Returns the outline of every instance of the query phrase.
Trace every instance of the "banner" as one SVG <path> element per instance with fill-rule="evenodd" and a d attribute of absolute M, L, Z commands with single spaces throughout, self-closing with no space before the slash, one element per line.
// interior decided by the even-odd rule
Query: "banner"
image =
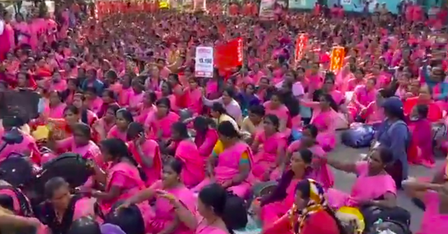
<path fill-rule="evenodd" d="M 308 42 L 308 35 L 303 33 L 298 35 L 295 46 L 295 64 L 297 65 L 302 58 L 303 58 Z"/>
<path fill-rule="evenodd" d="M 206 47 L 198 46 L 200 47 L 196 47 L 195 64 L 195 76 L 198 77 L 213 77 L 214 65 L 214 58 L 213 47 Z"/>
<path fill-rule="evenodd" d="M 288 0 L 288 8 L 291 9 L 313 9 L 316 2 L 316 0 Z"/>
<path fill-rule="evenodd" d="M 271 20 L 275 19 L 275 6 L 276 0 L 261 0 L 260 4 L 259 15 L 260 18 L 266 20 Z"/>
<path fill-rule="evenodd" d="M 234 68 L 243 65 L 243 41 L 241 37 L 236 39 L 232 40 L 227 43 L 223 45 L 216 46 L 214 50 L 214 57 L 215 67 L 222 71 L 226 72 L 230 71 Z"/>
<path fill-rule="evenodd" d="M 330 65 L 330 70 L 336 73 L 337 72 L 341 69 L 342 69 L 345 56 L 345 48 L 340 46 L 336 46 L 334 47 L 333 48 L 330 56 L 331 60 Z"/>

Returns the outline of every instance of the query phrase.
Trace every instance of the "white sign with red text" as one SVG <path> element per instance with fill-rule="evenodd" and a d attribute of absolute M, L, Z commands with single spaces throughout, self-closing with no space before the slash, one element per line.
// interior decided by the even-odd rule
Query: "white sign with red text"
<path fill-rule="evenodd" d="M 198 77 L 213 77 L 214 65 L 214 56 L 213 47 L 206 47 L 200 46 L 196 48 L 195 63 L 195 76 Z"/>

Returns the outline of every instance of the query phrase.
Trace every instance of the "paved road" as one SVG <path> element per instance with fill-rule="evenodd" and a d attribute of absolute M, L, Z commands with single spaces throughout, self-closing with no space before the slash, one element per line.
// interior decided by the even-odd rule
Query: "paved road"
<path fill-rule="evenodd" d="M 414 232 L 418 231 L 421 224 L 422 216 L 423 212 L 411 202 L 411 200 L 405 195 L 403 191 L 399 191 L 398 196 L 398 205 L 408 210 L 412 215 L 411 230 Z M 355 149 L 347 147 L 339 143 L 337 148 L 329 154 L 330 157 L 339 159 L 341 160 L 356 161 L 360 159 L 360 154 L 367 153 L 368 149 Z M 333 169 L 335 177 L 335 188 L 348 192 L 350 191 L 355 179 L 355 175 L 349 174 L 339 171 Z M 424 167 L 420 166 L 410 166 L 410 176 L 415 177 L 431 177 L 434 173 L 435 169 L 428 169 Z M 438 158 L 436 168 L 441 168 L 445 159 L 441 158 Z"/>

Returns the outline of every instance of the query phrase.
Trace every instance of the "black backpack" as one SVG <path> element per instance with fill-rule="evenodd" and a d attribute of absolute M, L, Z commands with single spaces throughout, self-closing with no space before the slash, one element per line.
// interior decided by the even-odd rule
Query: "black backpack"
<path fill-rule="evenodd" d="M 377 234 L 388 230 L 396 234 L 412 234 L 412 233 L 409 228 L 401 223 L 395 221 L 390 220 L 383 222 L 379 222 L 373 225 L 367 234 Z"/>
<path fill-rule="evenodd" d="M 3 185 L 5 186 L 0 186 L 0 190 L 6 190 L 4 189 L 10 190 L 14 193 L 19 203 L 20 207 L 20 213 L 16 215 L 18 215 L 28 217 L 33 217 L 34 215 L 34 213 L 31 204 L 28 199 L 20 190 L 8 185 Z M 13 204 L 12 205 L 11 203 L 12 207 L 8 207 L 14 209 Z M 11 196 L 11 200 L 13 203 L 13 199 Z"/>
<path fill-rule="evenodd" d="M 386 208 L 374 206 L 369 206 L 361 208 L 361 212 L 364 216 L 365 226 L 366 233 L 374 233 L 378 227 L 378 225 L 383 226 L 388 226 L 396 228 L 402 231 L 395 234 L 407 234 L 411 233 L 410 230 L 411 216 L 409 212 L 405 209 L 397 206 L 393 208 Z"/>

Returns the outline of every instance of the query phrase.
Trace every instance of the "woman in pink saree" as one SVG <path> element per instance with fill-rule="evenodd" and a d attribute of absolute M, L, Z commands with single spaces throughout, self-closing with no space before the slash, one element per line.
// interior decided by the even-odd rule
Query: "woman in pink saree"
<path fill-rule="evenodd" d="M 154 115 L 156 111 L 156 106 L 154 105 L 157 99 L 157 97 L 155 93 L 151 91 L 146 91 L 144 94 L 142 103 L 139 103 L 137 108 L 136 109 L 137 115 L 135 118 L 135 122 L 139 123 L 144 124 L 147 118 L 151 118 L 150 116 Z"/>
<path fill-rule="evenodd" d="M 174 159 L 166 164 L 163 169 L 162 181 L 157 181 L 151 186 L 127 199 L 118 209 L 135 204 L 147 203 L 147 201 L 155 199 L 154 211 L 146 213 L 143 217 L 145 221 L 146 231 L 148 233 L 159 233 L 168 232 L 174 234 L 193 234 L 194 232 L 181 222 L 180 223 L 181 218 L 176 211 L 179 209 L 186 209 L 187 212 L 195 213 L 197 208 L 197 200 L 192 191 L 189 190 L 181 181 L 181 175 L 184 164 L 179 160 Z M 174 207 L 170 200 L 175 198 L 178 203 Z M 169 199 L 165 198 L 166 195 Z"/>
<path fill-rule="evenodd" d="M 156 105 L 157 109 L 156 113 L 152 116 L 148 116 L 145 122 L 145 126 L 149 132 L 149 136 L 154 139 L 163 141 L 164 142 L 168 140 L 172 135 L 170 126 L 179 120 L 180 116 L 171 111 L 171 103 L 169 99 L 165 98 L 160 98 L 162 99 L 157 100 Z"/>
<path fill-rule="evenodd" d="M 351 114 L 351 117 L 354 119 L 359 115 L 362 110 L 367 108 L 367 107 L 371 102 L 375 101 L 376 97 L 377 91 L 375 87 L 376 81 L 374 78 L 371 78 L 367 80 L 366 85 L 358 86 L 355 88 L 352 99 L 349 104 L 348 108 Z"/>
<path fill-rule="evenodd" d="M 296 150 L 306 149 L 310 150 L 314 156 L 312 160 L 312 164 L 310 168 L 309 178 L 313 179 L 319 182 L 326 189 L 333 187 L 334 183 L 334 175 L 329 166 L 324 163 L 325 161 L 321 158 L 326 158 L 327 154 L 318 143 L 316 139 L 318 132 L 317 127 L 312 124 L 304 126 L 302 133 L 302 139 L 293 142 L 288 146 L 287 150 L 287 158 L 290 158 Z M 287 165 L 283 166 L 286 167 Z"/>
<path fill-rule="evenodd" d="M 362 119 L 365 119 L 365 123 L 371 125 L 373 125 L 381 123 L 385 118 L 384 112 L 382 108 L 381 107 L 382 101 L 383 103 L 384 98 L 387 94 L 386 95 L 386 90 L 382 89 L 380 89 L 379 91 L 378 89 L 376 100 L 367 105 L 366 109 L 361 110 L 360 114 L 359 114 Z"/>
<path fill-rule="evenodd" d="M 339 106 L 346 103 L 345 93 L 343 93 L 336 89 L 335 84 L 335 82 L 334 75 L 330 73 L 327 73 L 325 78 L 324 83 L 322 87 L 323 92 L 324 92 L 331 95 L 333 99 L 336 103 Z"/>
<path fill-rule="evenodd" d="M 265 108 L 265 113 L 268 114 L 276 115 L 278 117 L 279 121 L 278 131 L 284 134 L 285 137 L 289 137 L 291 133 L 291 129 L 286 128 L 289 121 L 290 117 L 290 116 L 288 108 L 282 103 L 282 101 L 280 93 L 274 93 L 271 97 L 270 101 L 265 102 L 263 105 Z"/>
<path fill-rule="evenodd" d="M 227 209 L 226 204 L 229 196 L 225 188 L 215 183 L 203 187 L 199 192 L 197 202 L 197 212 L 189 210 L 187 206 L 176 196 L 167 192 L 163 191 L 158 192 L 158 197 L 166 200 L 173 206 L 177 208 L 174 211 L 180 222 L 191 230 L 196 234 L 228 234 L 233 232 L 229 223 L 226 223 L 223 219 L 223 217 L 234 217 L 239 214 L 231 214 L 232 211 Z M 239 216 L 235 217 L 238 219 Z"/>
<path fill-rule="evenodd" d="M 191 188 L 195 186 L 205 179 L 205 175 L 204 171 L 206 158 L 201 156 L 198 149 L 196 145 L 189 135 L 187 127 L 185 123 L 179 122 L 175 122 L 171 127 L 172 139 L 177 145 L 175 150 L 174 157 L 178 159 L 185 164 L 181 174 L 181 179 L 187 188 Z"/>
<path fill-rule="evenodd" d="M 127 130 L 130 123 L 134 122 L 134 120 L 131 112 L 124 108 L 120 109 L 116 112 L 116 117 L 115 126 L 112 127 L 109 131 L 107 135 L 107 138 L 117 138 L 123 140 L 121 141 L 126 141 L 127 139 Z"/>
<path fill-rule="evenodd" d="M 110 138 L 112 139 L 107 139 L 100 142 L 100 149 L 106 163 L 109 163 L 109 167 L 105 173 L 97 164 L 93 164 L 94 173 L 93 177 L 96 183 L 104 184 L 105 188 L 104 191 L 100 191 L 92 190 L 86 187 L 81 188 L 81 192 L 85 193 L 97 199 L 104 213 L 108 212 L 114 203 L 120 200 L 126 199 L 136 194 L 145 188 L 145 184 L 141 177 L 134 158 L 129 154 L 129 150 L 124 141 L 116 138 Z"/>
<path fill-rule="evenodd" d="M 128 107 L 134 115 L 134 113 L 136 114 L 139 106 L 143 101 L 145 92 L 144 91 L 144 84 L 138 79 L 134 79 L 131 84 L 132 89 L 130 93 L 129 99 L 129 103 Z"/>
<path fill-rule="evenodd" d="M 92 111 L 86 108 L 84 104 L 85 100 L 83 93 L 75 93 L 73 97 L 73 100 L 72 105 L 79 109 L 80 115 L 80 120 L 85 123 L 91 125 L 98 119 L 97 115 Z"/>
<path fill-rule="evenodd" d="M 72 132 L 73 130 L 72 136 L 62 140 L 56 141 L 53 143 L 56 152 L 67 152 L 67 151 L 75 153 L 86 159 L 89 159 L 95 162 L 100 167 L 104 168 L 105 164 L 102 158 L 101 153 L 99 148 L 91 139 L 91 130 L 89 126 L 83 123 L 76 123 L 72 128 Z M 43 157 L 43 160 L 48 161 L 52 158 L 47 157 Z M 50 144 L 54 142 L 49 141 Z"/>
<path fill-rule="evenodd" d="M 301 102 L 302 105 L 313 109 L 311 124 L 317 127 L 318 130 L 317 141 L 322 148 L 327 152 L 332 150 L 336 145 L 336 124 L 337 122 L 333 120 L 340 117 L 337 111 L 338 107 L 332 98 L 330 94 L 321 94 L 318 99 L 319 102 L 311 102 L 303 100 Z"/>
<path fill-rule="evenodd" d="M 117 111 L 121 108 L 116 104 L 112 104 L 107 107 L 107 108 L 103 117 L 93 123 L 92 128 L 94 132 L 94 139 L 98 141 L 103 140 L 107 138 L 107 133 L 115 126 L 116 120 L 116 115 Z"/>
<path fill-rule="evenodd" d="M 250 147 L 239 139 L 239 134 L 230 121 L 224 121 L 219 124 L 218 128 L 219 140 L 216 144 L 207 164 L 207 177 L 202 182 L 192 189 L 194 192 L 198 192 L 205 186 L 215 181 L 220 184 L 226 189 L 243 198 L 247 195 L 250 190 L 252 184 L 253 178 L 251 169 L 253 164 L 252 153 Z"/>
<path fill-rule="evenodd" d="M 365 161 L 353 163 L 345 163 L 337 159 L 335 160 L 327 158 L 326 160 L 329 165 L 336 169 L 350 173 L 354 173 L 358 176 L 349 195 L 341 191 L 332 188 L 327 191 L 327 196 L 329 204 L 332 208 L 337 209 L 343 206 L 357 206 L 370 205 L 386 207 L 396 207 L 396 186 L 393 179 L 385 170 L 386 165 L 393 161 L 393 157 L 392 153 L 388 148 L 380 147 L 372 150 L 369 154 L 368 161 Z"/>
<path fill-rule="evenodd" d="M 382 72 L 383 68 L 383 66 L 379 63 L 377 63 L 373 65 L 371 74 L 369 74 L 370 76 L 371 77 L 373 76 L 373 78 L 369 78 L 370 79 L 368 80 L 373 79 L 377 82 L 375 82 L 375 87 L 378 89 L 383 88 L 387 88 L 387 86 L 391 81 L 391 79 L 389 75 Z"/>
<path fill-rule="evenodd" d="M 445 233 L 448 232 L 448 216 L 445 211 L 447 208 L 446 204 L 447 200 L 448 191 L 447 190 L 447 185 L 445 181 L 442 183 L 434 183 L 422 182 L 415 179 L 409 179 L 403 182 L 403 187 L 405 191 L 410 197 L 419 199 L 423 202 L 425 206 L 425 210 L 422 217 L 420 229 L 417 233 L 420 234 Z"/>
<path fill-rule="evenodd" d="M 199 152 L 200 155 L 205 158 L 209 157 L 212 153 L 214 147 L 219 138 L 217 131 L 213 128 L 210 126 L 215 123 L 212 119 L 204 117 L 205 116 L 199 116 L 194 119 L 193 124 L 194 129 L 196 134 L 194 140 L 195 143 L 198 148 Z"/>
<path fill-rule="evenodd" d="M 304 179 L 309 178 L 309 174 L 311 169 L 312 153 L 309 149 L 302 149 L 293 154 L 290 159 L 290 168 L 284 173 L 279 181 L 279 183 L 272 193 L 263 197 L 256 198 L 256 199 L 252 204 L 253 213 L 259 216 L 263 226 L 270 225 L 285 214 L 290 208 L 294 202 L 295 193 L 295 189 L 298 182 Z"/>
<path fill-rule="evenodd" d="M 4 160 L 10 155 L 15 153 L 18 154 L 22 154 L 26 156 L 30 156 L 31 158 L 36 159 L 36 164 L 41 160 L 41 156 L 37 146 L 36 141 L 30 134 L 26 133 L 21 130 L 18 130 L 23 137 L 22 142 L 17 144 L 7 144 L 5 148 L 0 152 L 0 161 Z M 15 131 L 13 129 L 18 126 L 21 121 L 17 116 L 5 116 L 2 122 L 3 128 L 0 134 L 0 139 L 6 134 L 11 131 Z M 0 144 L 4 144 L 2 139 Z"/>
<path fill-rule="evenodd" d="M 365 85 L 366 81 L 364 78 L 365 77 L 365 73 L 364 69 L 360 68 L 356 68 L 355 72 L 353 74 L 354 77 L 350 79 L 348 79 L 348 86 L 346 91 L 354 91 L 357 86 L 361 85 Z"/>
<path fill-rule="evenodd" d="M 189 85 L 189 87 L 185 90 L 185 94 L 186 92 L 188 97 L 188 102 L 187 104 L 189 109 L 196 115 L 201 113 L 202 111 L 203 106 L 202 102 L 203 88 L 198 86 L 198 81 L 193 77 L 192 77 L 188 79 Z"/>
<path fill-rule="evenodd" d="M 287 139 L 278 131 L 279 125 L 279 119 L 276 115 L 269 114 L 264 117 L 264 130 L 256 134 L 254 141 L 251 147 L 254 153 L 254 165 L 252 171 L 253 175 L 257 178 L 262 181 L 274 180 L 278 179 L 281 175 L 281 167 L 285 162 L 284 154 L 285 154 L 284 150 L 287 144 Z"/>
<path fill-rule="evenodd" d="M 62 101 L 62 99 L 60 93 L 56 91 L 52 91 L 49 93 L 49 97 L 48 106 L 46 106 L 42 115 L 46 118 L 54 118 L 56 119 L 63 118 L 64 114 L 64 110 L 66 106 Z"/>
<path fill-rule="evenodd" d="M 90 110 L 95 113 L 99 113 L 101 110 L 103 104 L 103 100 L 102 97 L 98 96 L 95 88 L 93 87 L 87 87 L 86 91 L 85 92 L 85 99 L 84 106 L 85 104 L 88 108 Z"/>
<path fill-rule="evenodd" d="M 160 149 L 159 144 L 155 141 L 146 137 L 143 125 L 139 123 L 134 122 L 129 125 L 127 132 L 128 146 L 130 152 L 142 169 L 146 176 L 146 185 L 149 186 L 153 184 L 156 181 L 161 179 L 162 171 L 162 162 Z"/>
<path fill-rule="evenodd" d="M 408 162 L 414 164 L 420 164 L 426 167 L 431 168 L 435 166 L 435 161 L 433 153 L 433 149 L 432 124 L 427 118 L 429 110 L 428 106 L 419 104 L 415 107 L 413 113 L 411 117 L 411 122 L 408 124 L 411 135 L 411 141 L 410 145 L 408 149 Z"/>

